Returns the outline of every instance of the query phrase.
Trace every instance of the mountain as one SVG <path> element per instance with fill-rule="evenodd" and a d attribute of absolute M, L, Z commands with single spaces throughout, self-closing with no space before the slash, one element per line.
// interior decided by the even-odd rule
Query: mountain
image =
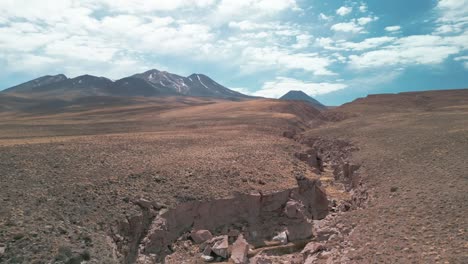
<path fill-rule="evenodd" d="M 296 91 L 292 90 L 290 91 L 278 99 L 283 100 L 292 100 L 305 101 L 313 105 L 316 109 L 320 110 L 324 110 L 328 108 L 327 107 L 305 93 L 301 91 Z"/>
<path fill-rule="evenodd" d="M 65 75 L 61 74 L 60 74 L 52 76 L 48 75 L 44 76 L 12 87 L 4 90 L 3 92 L 8 92 L 25 93 L 30 92 L 34 89 L 41 86 L 45 86 L 54 83 L 60 82 L 68 79 Z"/>
<path fill-rule="evenodd" d="M 48 98 L 57 98 L 66 99 L 90 96 L 143 96 L 147 97 L 178 96 L 213 97 L 215 98 L 234 99 L 250 98 L 251 97 L 231 90 L 219 84 L 207 76 L 202 74 L 193 74 L 187 77 L 181 76 L 167 72 L 153 69 L 145 72 L 137 74 L 114 81 L 104 77 L 98 77 L 90 75 L 84 75 L 73 78 L 68 78 L 62 74 L 51 76 L 44 76 L 4 90 L 2 93 L 10 95 L 15 95 L 25 97 Z"/>
<path fill-rule="evenodd" d="M 152 85 L 156 89 L 158 89 L 167 93 L 173 93 L 188 96 L 206 97 L 229 98 L 246 98 L 250 97 L 234 91 L 233 91 L 217 83 L 207 76 L 202 74 L 193 74 L 187 77 L 184 77 L 164 71 L 159 71 L 154 69 L 143 73 L 133 75 L 132 77 L 144 80 Z"/>

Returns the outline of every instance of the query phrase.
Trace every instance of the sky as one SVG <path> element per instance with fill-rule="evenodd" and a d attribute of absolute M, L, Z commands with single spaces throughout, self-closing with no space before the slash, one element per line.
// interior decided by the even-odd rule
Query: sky
<path fill-rule="evenodd" d="M 185 76 L 195 73 L 203 73 L 226 87 L 251 95 L 276 98 L 291 90 L 301 90 L 328 105 L 339 105 L 369 94 L 438 89 L 468 88 L 468 0 L 394 0 L 390 1 L 374 0 L 361 1 L 313 0 L 181 0 L 161 1 L 139 0 L 0 0 L 0 90 L 42 76 L 62 73 L 70 77 L 88 74 L 117 79 L 154 68 Z"/>

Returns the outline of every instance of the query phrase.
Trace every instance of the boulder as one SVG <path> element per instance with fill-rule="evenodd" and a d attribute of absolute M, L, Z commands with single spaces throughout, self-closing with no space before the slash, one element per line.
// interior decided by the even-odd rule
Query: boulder
<path fill-rule="evenodd" d="M 288 243 L 288 239 L 286 231 L 284 231 L 280 233 L 271 239 L 274 241 L 278 241 L 282 244 L 284 245 Z"/>
<path fill-rule="evenodd" d="M 248 263 L 248 260 L 247 256 L 249 248 L 249 244 L 247 242 L 244 238 L 242 234 L 240 234 L 234 243 L 232 247 L 232 251 L 230 259 L 234 264 L 244 264 Z"/>
<path fill-rule="evenodd" d="M 197 231 L 192 231 L 191 236 L 192 240 L 197 244 L 199 244 L 209 240 L 213 238 L 213 237 L 210 231 L 206 230 L 195 230 Z"/>
<path fill-rule="evenodd" d="M 307 256 L 312 255 L 319 252 L 320 251 L 324 250 L 324 246 L 320 243 L 316 242 L 309 242 L 300 253 L 304 255 L 304 258 L 307 258 Z"/>
<path fill-rule="evenodd" d="M 138 199 L 135 203 L 143 209 L 148 209 L 148 210 L 152 208 L 152 202 L 143 198 L 139 198 L 141 199 Z"/>
<path fill-rule="evenodd" d="M 298 218 L 302 216 L 303 206 L 297 201 L 293 200 L 289 200 L 286 204 L 284 211 L 284 214 L 289 218 Z"/>
<path fill-rule="evenodd" d="M 207 245 L 203 250 L 203 255 L 209 256 L 210 255 L 211 255 L 212 250 L 210 245 Z"/>
<path fill-rule="evenodd" d="M 228 256 L 228 245 L 229 247 L 228 240 L 228 236 L 226 235 L 222 235 L 224 236 L 215 237 L 216 241 L 212 247 L 212 251 L 217 255 L 223 258 L 227 258 Z"/>

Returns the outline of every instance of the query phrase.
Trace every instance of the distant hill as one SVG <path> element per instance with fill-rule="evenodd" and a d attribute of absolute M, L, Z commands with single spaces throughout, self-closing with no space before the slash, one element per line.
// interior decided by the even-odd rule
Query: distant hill
<path fill-rule="evenodd" d="M 187 77 L 181 76 L 167 72 L 153 69 L 146 72 L 137 74 L 114 81 L 104 77 L 98 77 L 90 75 L 84 75 L 73 78 L 69 78 L 62 74 L 53 76 L 47 75 L 18 85 L 4 90 L 2 94 L 39 98 L 53 98 L 68 99 L 92 96 L 123 96 L 128 97 L 139 96 L 150 97 L 173 96 L 184 96 L 209 97 L 227 99 L 234 99 L 250 98 L 250 96 L 245 95 L 227 88 L 219 84 L 207 76 L 202 74 L 193 74 Z"/>
<path fill-rule="evenodd" d="M 320 110 L 324 110 L 328 108 L 327 107 L 305 93 L 301 91 L 296 91 L 292 90 L 290 91 L 278 99 L 283 100 L 292 100 L 305 101 L 313 105 L 316 109 Z"/>

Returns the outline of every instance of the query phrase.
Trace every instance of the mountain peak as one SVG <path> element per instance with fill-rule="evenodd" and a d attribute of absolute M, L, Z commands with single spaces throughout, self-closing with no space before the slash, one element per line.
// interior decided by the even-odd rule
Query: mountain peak
<path fill-rule="evenodd" d="M 283 96 L 283 97 L 289 95 L 297 95 L 311 97 L 302 91 L 300 90 L 291 90 L 284 95 Z"/>
<path fill-rule="evenodd" d="M 118 96 L 186 96 L 209 97 L 232 99 L 249 98 L 249 96 L 231 90 L 219 84 L 206 75 L 194 73 L 188 77 L 185 77 L 165 71 L 160 71 L 156 69 L 152 69 L 142 73 L 138 73 L 128 77 L 115 81 L 103 77 L 99 77 L 87 74 L 68 79 L 65 75 L 46 76 L 27 82 L 5 90 L 5 93 L 20 93 L 27 95 L 41 97 L 68 98 L 83 96 L 105 95 Z"/>
<path fill-rule="evenodd" d="M 283 100 L 291 100 L 304 101 L 309 103 L 317 109 L 320 110 L 325 110 L 327 107 L 322 104 L 318 101 L 305 93 L 303 91 L 297 90 L 291 90 L 278 99 Z"/>
<path fill-rule="evenodd" d="M 151 69 L 145 72 L 144 73 L 144 74 L 151 73 L 157 73 L 162 72 L 156 69 Z"/>

